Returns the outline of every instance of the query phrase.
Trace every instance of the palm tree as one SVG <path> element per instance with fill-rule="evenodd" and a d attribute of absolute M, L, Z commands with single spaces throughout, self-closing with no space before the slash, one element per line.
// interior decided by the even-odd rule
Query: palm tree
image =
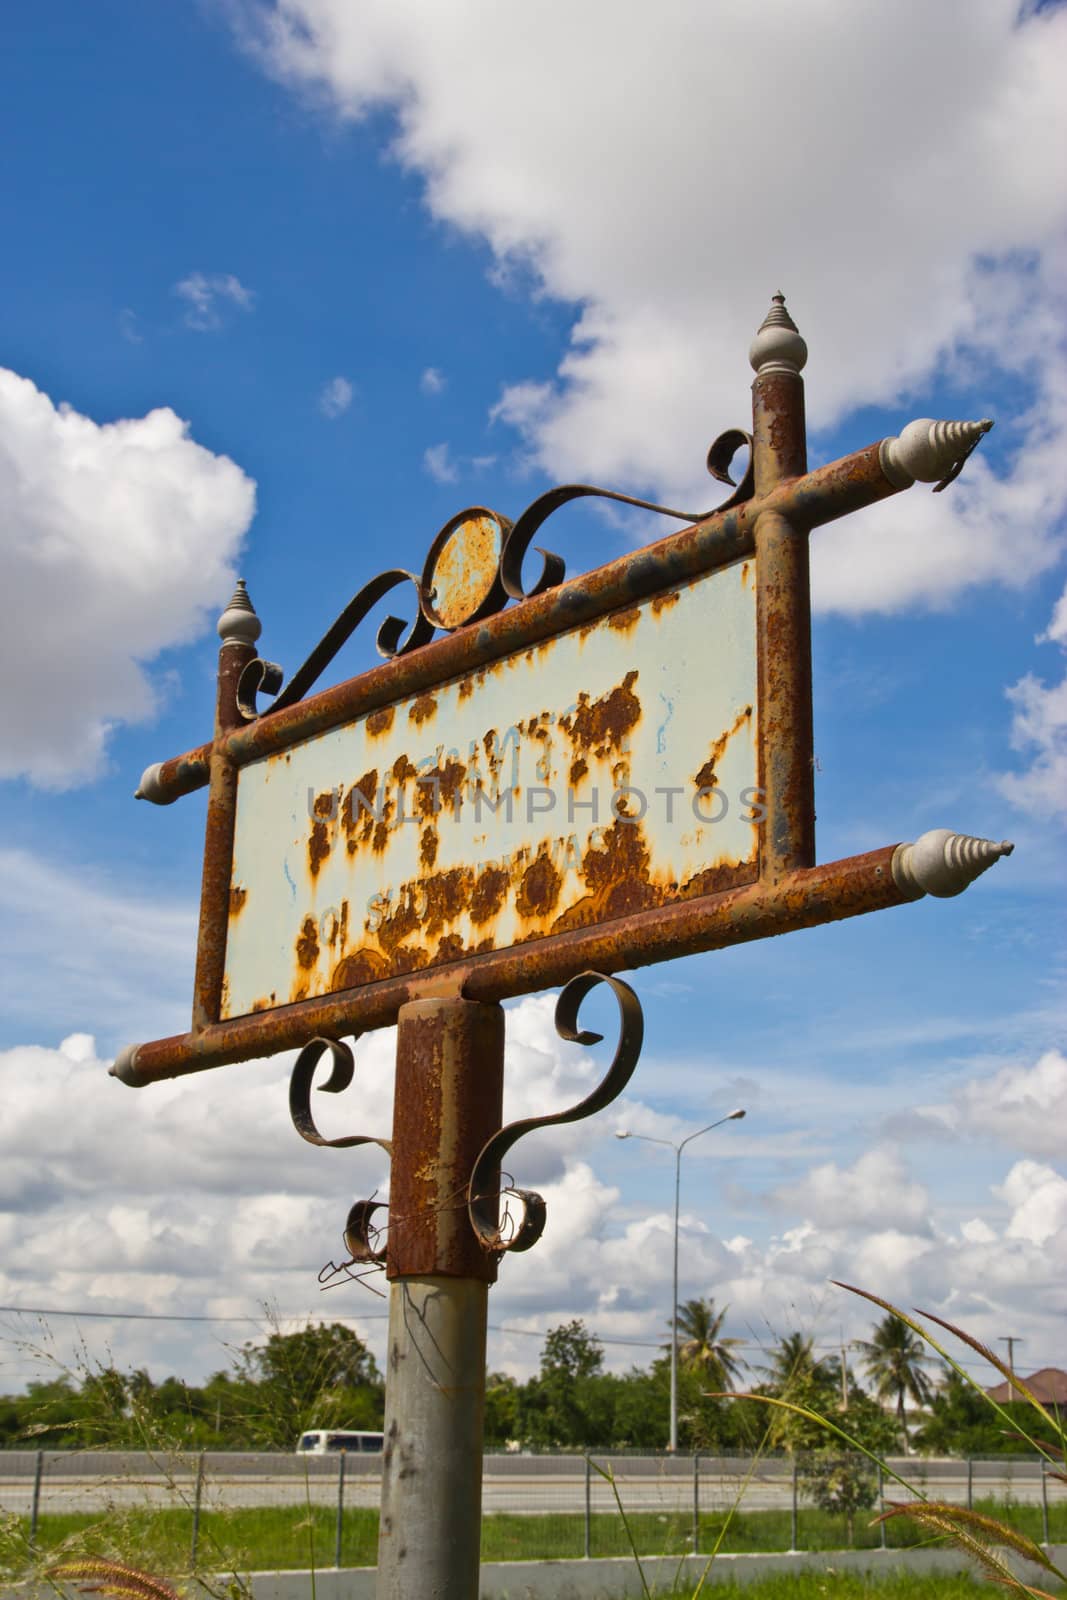
<path fill-rule="evenodd" d="M 677 1307 L 677 1326 L 679 1338 L 678 1358 L 682 1367 L 699 1375 L 701 1379 L 719 1391 L 731 1388 L 739 1373 L 741 1362 L 732 1352 L 744 1343 L 742 1339 L 723 1337 L 721 1332 L 729 1307 L 716 1311 L 714 1299 L 703 1300 L 697 1299 L 685 1302 Z"/>
<path fill-rule="evenodd" d="M 797 1331 L 784 1337 L 773 1351 L 769 1365 L 757 1368 L 766 1375 L 773 1391 L 779 1395 L 798 1386 L 814 1376 L 817 1363 L 814 1353 L 813 1336 L 806 1336 Z"/>
<path fill-rule="evenodd" d="M 896 1408 L 905 1448 L 910 1446 L 905 1417 L 905 1399 L 909 1398 L 917 1405 L 926 1405 L 932 1397 L 933 1387 L 920 1363 L 931 1359 L 925 1355 L 922 1341 L 902 1319 L 890 1313 L 875 1325 L 873 1340 L 857 1342 L 857 1347 L 863 1352 L 865 1369 L 874 1382 L 876 1395 L 881 1401 L 896 1397 Z"/>

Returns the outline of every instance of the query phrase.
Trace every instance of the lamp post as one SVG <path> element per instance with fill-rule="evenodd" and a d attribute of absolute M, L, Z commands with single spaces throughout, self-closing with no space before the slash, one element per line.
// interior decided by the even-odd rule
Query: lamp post
<path fill-rule="evenodd" d="M 668 1146 L 675 1152 L 676 1177 L 675 1191 L 673 1254 L 673 1285 L 671 1330 L 672 1334 L 670 1358 L 670 1427 L 669 1450 L 673 1453 L 677 1451 L 678 1436 L 677 1385 L 678 1342 L 677 1335 L 680 1184 L 681 1156 L 687 1144 L 727 1122 L 742 1119 L 746 1114 L 745 1109 L 740 1108 L 689 1135 L 679 1143 L 626 1130 L 617 1130 L 617 1139 L 639 1139 Z"/>

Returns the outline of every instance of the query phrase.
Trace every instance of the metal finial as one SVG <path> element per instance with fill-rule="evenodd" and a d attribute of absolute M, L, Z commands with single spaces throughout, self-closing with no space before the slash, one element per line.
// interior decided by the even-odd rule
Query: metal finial
<path fill-rule="evenodd" d="M 892 436 L 882 441 L 880 448 L 880 461 L 886 477 L 898 488 L 910 487 L 915 481 L 936 482 L 951 473 L 953 467 L 970 453 L 978 442 L 994 425 L 992 418 L 975 421 L 940 421 L 921 417 L 909 423 L 898 436 Z"/>
<path fill-rule="evenodd" d="M 917 898 L 925 894 L 940 898 L 952 897 L 960 893 L 999 859 L 1013 853 L 1014 845 L 1008 841 L 996 842 L 943 829 L 935 829 L 924 833 L 915 843 L 899 845 L 892 860 L 892 873 L 897 886 Z"/>
<path fill-rule="evenodd" d="M 262 630 L 262 624 L 248 595 L 245 580 L 238 580 L 231 600 L 219 619 L 217 626 L 218 633 L 224 644 L 230 643 L 255 644 Z"/>
<path fill-rule="evenodd" d="M 771 306 L 749 349 L 749 360 L 755 372 L 773 371 L 800 372 L 807 360 L 807 345 L 786 308 L 784 296 L 780 291 L 772 297 Z"/>

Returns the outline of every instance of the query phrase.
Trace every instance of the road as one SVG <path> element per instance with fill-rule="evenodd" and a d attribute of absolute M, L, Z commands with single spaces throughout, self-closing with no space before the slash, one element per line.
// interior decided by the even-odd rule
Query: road
<path fill-rule="evenodd" d="M 87 1457 L 63 1458 L 57 1454 L 45 1458 L 40 1501 L 40 1513 L 106 1510 L 108 1505 L 164 1507 L 192 1503 L 195 1491 L 195 1458 L 176 1463 L 171 1473 L 144 1457 L 123 1461 L 121 1470 L 89 1473 Z M 585 1509 L 586 1481 L 584 1464 L 576 1458 L 488 1457 L 483 1492 L 484 1514 L 581 1515 Z M 285 1461 L 283 1471 L 255 1471 L 255 1458 L 238 1458 L 240 1470 L 226 1470 L 230 1459 L 222 1455 L 206 1462 L 203 1493 L 204 1509 L 279 1506 L 336 1505 L 338 1469 L 334 1460 L 318 1461 L 305 1477 L 303 1462 Z M 792 1475 L 788 1462 L 762 1462 L 749 1474 L 748 1463 L 703 1462 L 699 1478 L 700 1509 L 706 1513 L 740 1504 L 744 1510 L 787 1509 L 792 1505 Z M 616 1458 L 613 1464 L 623 1504 L 627 1511 L 691 1515 L 695 1496 L 692 1461 L 649 1458 Z M 971 1486 L 973 1497 L 1040 1503 L 1043 1491 L 1037 1463 L 1026 1459 L 1011 1463 L 975 1463 Z M 967 1503 L 968 1475 L 965 1463 L 912 1461 L 898 1466 L 918 1491 L 924 1486 L 929 1497 Z M 22 1461 L 6 1463 L 0 1452 L 0 1511 L 28 1515 L 33 1497 L 32 1454 L 25 1451 Z M 380 1463 L 356 1459 L 346 1462 L 345 1505 L 374 1507 L 378 1504 Z M 594 1472 L 588 1485 L 593 1512 L 614 1512 L 615 1502 L 610 1485 Z M 1050 1479 L 1047 1489 L 1050 1502 L 1067 1499 L 1065 1487 Z M 886 1500 L 911 1498 L 887 1477 Z M 29 1469 L 5 1473 L 5 1465 Z"/>

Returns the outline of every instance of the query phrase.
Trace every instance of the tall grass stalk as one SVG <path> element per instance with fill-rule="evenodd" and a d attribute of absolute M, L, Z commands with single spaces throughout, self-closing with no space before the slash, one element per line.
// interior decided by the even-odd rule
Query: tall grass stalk
<path fill-rule="evenodd" d="M 1015 1574 L 1000 1551 L 1008 1549 L 1065 1584 L 1067 1577 L 1036 1542 L 999 1519 L 948 1502 L 931 1500 L 829 1416 L 776 1396 L 722 1393 L 709 1398 L 751 1399 L 772 1408 L 792 1412 L 832 1434 L 869 1459 L 913 1498 L 893 1503 L 869 1524 L 873 1527 L 903 1517 L 916 1523 L 934 1541 L 948 1539 L 973 1560 L 987 1577 L 1011 1591 L 1040 1600 L 1053 1600 L 1046 1590 L 1033 1587 Z M 901 1321 L 916 1334 L 970 1387 L 982 1394 L 1012 1436 L 1024 1439 L 1042 1460 L 1042 1472 L 1053 1466 L 1052 1476 L 1067 1483 L 1067 1473 L 1061 1470 L 1067 1455 L 1067 1435 L 1060 1417 L 1049 1412 L 1024 1381 L 1019 1379 L 995 1352 L 964 1330 L 930 1312 L 917 1312 L 953 1335 L 991 1364 L 1025 1399 L 1047 1428 L 1058 1436 L 1058 1442 L 1034 1437 L 1027 1429 L 1019 1430 L 1014 1419 L 960 1364 L 924 1324 L 879 1295 L 835 1280 L 836 1286 L 865 1299 Z"/>

